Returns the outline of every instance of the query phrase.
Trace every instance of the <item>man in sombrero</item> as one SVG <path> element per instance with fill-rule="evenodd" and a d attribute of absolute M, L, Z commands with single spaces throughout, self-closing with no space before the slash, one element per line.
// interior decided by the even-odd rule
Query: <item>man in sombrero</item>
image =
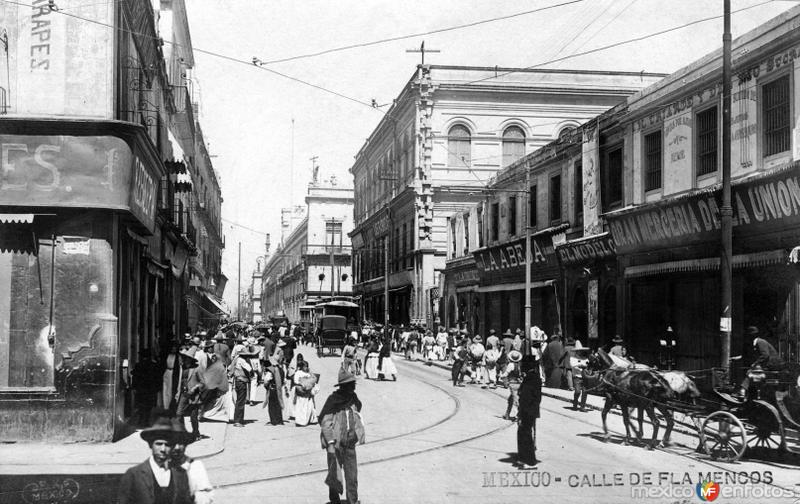
<path fill-rule="evenodd" d="M 340 496 L 345 490 L 346 482 L 346 499 L 349 504 L 359 503 L 358 495 L 356 445 L 365 443 L 364 427 L 360 414 L 362 404 L 355 392 L 356 380 L 355 375 L 340 367 L 336 389 L 327 399 L 319 415 L 319 423 L 321 427 L 321 447 L 327 451 L 328 472 L 325 482 L 329 488 L 329 503 L 334 504 L 342 503 Z"/>
<path fill-rule="evenodd" d="M 159 414 L 152 426 L 140 432 L 140 436 L 147 442 L 150 449 L 150 455 L 147 460 L 127 470 L 121 478 L 118 493 L 118 504 L 190 504 L 194 501 L 190 492 L 187 474 L 184 470 L 176 467 L 170 467 L 169 462 L 172 450 L 176 442 L 184 438 L 185 432 L 181 433 L 176 429 L 172 419 L 166 411 Z"/>

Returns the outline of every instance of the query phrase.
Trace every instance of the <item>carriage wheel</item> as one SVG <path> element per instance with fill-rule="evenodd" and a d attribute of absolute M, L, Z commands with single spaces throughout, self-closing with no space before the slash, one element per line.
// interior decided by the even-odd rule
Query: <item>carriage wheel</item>
<path fill-rule="evenodd" d="M 748 447 L 782 451 L 786 450 L 785 432 L 783 423 L 779 413 L 773 405 L 761 400 L 754 400 L 747 407 L 747 439 Z"/>
<path fill-rule="evenodd" d="M 715 460 L 730 462 L 738 460 L 743 454 L 747 448 L 745 427 L 736 416 L 726 411 L 717 411 L 704 418 L 700 428 L 700 438 L 704 451 Z"/>

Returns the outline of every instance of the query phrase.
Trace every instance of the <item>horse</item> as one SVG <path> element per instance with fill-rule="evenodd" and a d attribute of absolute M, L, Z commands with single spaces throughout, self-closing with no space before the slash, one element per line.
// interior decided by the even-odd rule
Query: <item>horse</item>
<path fill-rule="evenodd" d="M 602 349 L 589 364 L 599 371 L 599 380 L 595 387 L 606 399 L 601 415 L 602 419 L 605 439 L 609 438 L 606 420 L 608 412 L 616 405 L 620 406 L 626 431 L 623 444 L 629 444 L 631 427 L 636 433 L 637 440 L 642 441 L 644 414 L 646 412 L 653 426 L 653 434 L 647 449 L 653 449 L 656 445 L 660 423 L 656 410 L 665 418 L 667 424 L 663 439 L 657 446 L 663 447 L 668 445 L 670 435 L 674 426 L 673 413 L 667 402 L 682 396 L 698 397 L 700 393 L 693 381 L 684 373 L 677 371 L 662 372 L 648 368 L 610 368 L 611 361 Z M 638 432 L 634 427 L 630 417 L 630 411 L 633 407 L 638 409 Z"/>

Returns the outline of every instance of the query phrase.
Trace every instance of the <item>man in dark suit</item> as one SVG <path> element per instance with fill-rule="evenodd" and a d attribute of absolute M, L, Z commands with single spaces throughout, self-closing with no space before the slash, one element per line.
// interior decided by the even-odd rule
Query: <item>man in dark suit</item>
<path fill-rule="evenodd" d="M 127 470 L 121 478 L 118 493 L 118 504 L 190 504 L 194 501 L 190 492 L 187 474 L 181 467 L 171 468 L 168 463 L 172 449 L 180 434 L 174 427 L 172 421 L 166 414 L 158 417 L 152 427 L 143 430 L 140 435 L 149 445 L 151 452 L 151 456 L 143 462 Z"/>
<path fill-rule="evenodd" d="M 745 336 L 746 340 L 753 337 L 752 342 L 755 358 L 750 368 L 751 371 L 757 368 L 764 370 L 778 371 L 785 368 L 785 363 L 773 345 L 760 336 L 758 328 L 754 326 L 749 326 L 745 331 Z M 750 379 L 747 375 L 741 383 L 740 397 L 744 397 L 749 388 Z M 738 359 L 742 356 L 737 356 L 732 359 Z"/>

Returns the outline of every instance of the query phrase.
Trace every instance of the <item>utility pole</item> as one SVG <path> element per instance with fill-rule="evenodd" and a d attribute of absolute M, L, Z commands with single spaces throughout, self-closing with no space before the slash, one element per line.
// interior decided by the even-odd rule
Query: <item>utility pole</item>
<path fill-rule="evenodd" d="M 238 271 L 237 282 L 238 286 L 237 295 L 237 318 L 241 320 L 241 243 L 239 240 L 238 247 Z"/>
<path fill-rule="evenodd" d="M 440 50 L 432 49 L 426 49 L 424 39 L 419 49 L 410 49 L 405 51 L 408 53 L 421 53 L 421 65 L 425 66 L 425 53 L 440 53 Z"/>
<path fill-rule="evenodd" d="M 525 314 L 525 322 L 524 349 L 525 355 L 529 355 L 531 350 L 530 344 L 531 330 L 531 313 L 532 309 L 531 302 L 531 261 L 532 257 L 531 246 L 531 220 L 530 166 L 526 161 L 525 166 L 526 177 L 525 179 L 526 209 L 525 230 L 526 242 L 525 265 L 525 304 L 524 308 Z"/>
<path fill-rule="evenodd" d="M 386 331 L 388 331 L 389 319 L 389 237 L 391 233 L 391 226 L 389 226 L 389 230 L 384 238 L 384 327 Z M 388 206 L 387 208 L 387 219 L 388 217 Z"/>
<path fill-rule="evenodd" d="M 333 219 L 330 220 L 331 236 L 330 256 L 331 278 L 331 300 L 335 299 L 334 298 L 335 292 L 335 258 L 334 254 L 335 238 L 335 225 L 336 221 Z"/>
<path fill-rule="evenodd" d="M 724 4 L 723 63 L 722 90 L 723 102 L 722 169 L 722 202 L 720 210 L 721 220 L 721 258 L 720 262 L 721 284 L 721 311 L 720 322 L 721 344 L 721 366 L 727 370 L 729 366 L 732 324 L 732 217 L 731 194 L 731 168 L 730 164 L 731 150 L 731 36 L 730 20 L 731 14 L 730 0 L 723 0 Z"/>

